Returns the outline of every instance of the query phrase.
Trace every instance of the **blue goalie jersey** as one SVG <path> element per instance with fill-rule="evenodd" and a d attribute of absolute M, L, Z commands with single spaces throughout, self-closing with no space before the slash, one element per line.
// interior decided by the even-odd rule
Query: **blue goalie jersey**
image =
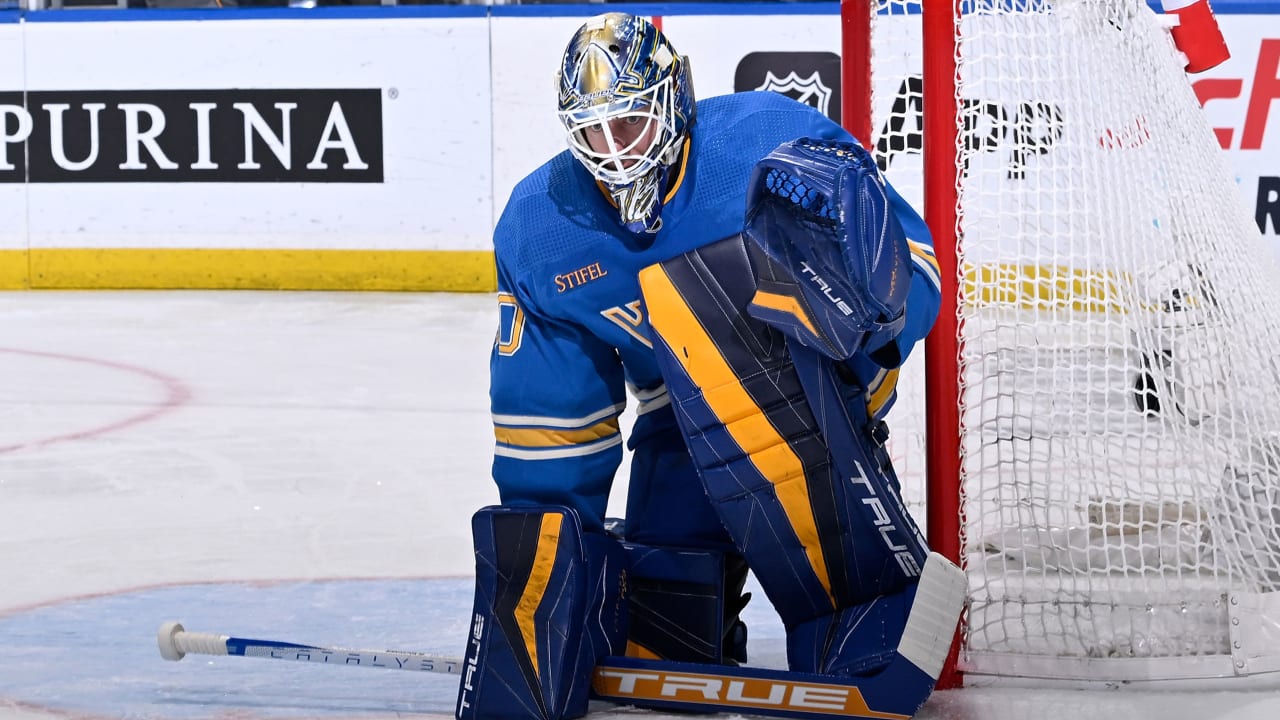
<path fill-rule="evenodd" d="M 638 272 L 647 266 L 742 232 L 748 180 L 756 162 L 782 143 L 801 137 L 850 140 L 848 133 L 817 111 L 775 93 L 755 92 L 709 98 L 698 103 L 696 124 L 671 173 L 658 233 L 635 235 L 623 228 L 607 194 L 566 150 L 532 173 L 515 188 L 496 229 L 494 240 L 498 273 L 500 324 L 491 359 L 491 403 L 496 439 L 493 473 L 504 505 L 553 504 L 575 508 L 585 529 L 600 529 L 612 481 L 623 455 L 619 418 L 626 406 L 628 387 L 638 403 L 629 445 L 649 475 L 667 472 L 653 457 L 688 457 L 665 391 L 640 298 Z M 898 338 L 898 365 L 930 327 L 938 308 L 938 269 L 927 230 L 915 212 L 891 190 L 891 202 L 910 240 L 913 274 L 905 327 Z M 897 371 L 860 354 L 848 363 L 865 391 L 871 417 L 882 417 L 893 402 Z"/>

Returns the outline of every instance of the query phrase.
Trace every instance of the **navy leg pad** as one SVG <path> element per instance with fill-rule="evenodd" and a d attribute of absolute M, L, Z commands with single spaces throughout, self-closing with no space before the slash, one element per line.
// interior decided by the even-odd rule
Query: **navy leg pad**
<path fill-rule="evenodd" d="M 477 512 L 472 521 L 477 566 L 474 610 L 456 712 L 457 720 L 562 720 L 586 713 L 591 672 L 601 657 L 622 652 L 626 635 L 625 588 L 625 555 L 617 540 L 601 534 L 583 534 L 577 514 L 567 507 L 489 507 Z"/>
<path fill-rule="evenodd" d="M 930 694 L 943 667 L 963 605 L 966 583 L 963 571 L 934 553 L 927 559 L 898 642 L 879 669 L 868 668 L 865 674 L 825 674 L 746 667 L 723 667 L 622 657 L 605 658 L 597 668 L 593 689 L 597 697 L 644 708 L 688 712 L 712 712 L 774 716 L 792 720 L 830 720 L 835 717 L 879 720 L 914 716 Z"/>

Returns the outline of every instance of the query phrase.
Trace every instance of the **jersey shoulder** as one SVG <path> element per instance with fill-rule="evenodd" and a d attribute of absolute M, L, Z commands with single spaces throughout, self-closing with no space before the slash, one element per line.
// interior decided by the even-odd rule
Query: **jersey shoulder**
<path fill-rule="evenodd" d="M 708 146 L 722 148 L 726 151 L 755 154 L 761 157 L 782 143 L 805 136 L 825 139 L 851 139 L 847 131 L 815 108 L 775 92 L 763 91 L 749 91 L 709 98 L 699 103 L 696 134 L 703 134 Z"/>
<path fill-rule="evenodd" d="M 713 97 L 700 102 L 693 132 L 690 176 L 696 179 L 683 211 L 689 216 L 709 218 L 703 225 L 714 225 L 710 236 L 714 238 L 724 237 L 741 220 L 749 181 L 755 164 L 782 144 L 803 137 L 823 139 L 848 139 L 848 134 L 839 126 L 814 108 L 776 93 L 753 91 Z"/>
<path fill-rule="evenodd" d="M 601 222 L 604 196 L 567 150 L 554 157 L 520 181 L 513 190 L 494 231 L 494 248 L 500 272 L 505 268 L 523 274 L 567 258 L 579 256 L 608 232 Z"/>

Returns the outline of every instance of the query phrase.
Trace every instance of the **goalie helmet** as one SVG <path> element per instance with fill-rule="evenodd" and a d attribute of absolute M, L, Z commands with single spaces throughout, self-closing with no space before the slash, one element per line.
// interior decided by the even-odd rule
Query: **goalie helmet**
<path fill-rule="evenodd" d="M 656 232 L 660 226 L 660 214 L 668 171 L 677 158 L 695 118 L 695 102 L 687 59 L 677 54 L 665 36 L 653 24 L 639 17 L 623 13 L 607 13 L 588 20 L 569 41 L 558 75 L 560 119 L 566 130 L 570 151 L 609 192 L 626 227 L 634 232 Z"/>

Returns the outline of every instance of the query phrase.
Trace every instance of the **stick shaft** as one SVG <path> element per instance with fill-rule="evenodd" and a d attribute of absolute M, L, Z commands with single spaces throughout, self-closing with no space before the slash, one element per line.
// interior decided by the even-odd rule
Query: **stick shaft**
<path fill-rule="evenodd" d="M 227 654 L 318 663 L 453 674 L 458 674 L 462 666 L 461 658 L 413 652 L 363 650 L 310 646 L 233 637 L 227 639 Z"/>
<path fill-rule="evenodd" d="M 463 663 L 462 658 L 436 654 L 414 652 L 365 650 L 308 645 L 279 641 L 236 637 L 198 632 L 187 632 L 178 623 L 167 623 L 161 630 L 159 637 L 161 655 L 167 659 L 178 660 L 187 654 L 214 655 L 229 655 L 328 664 L 451 674 L 459 674 Z"/>

